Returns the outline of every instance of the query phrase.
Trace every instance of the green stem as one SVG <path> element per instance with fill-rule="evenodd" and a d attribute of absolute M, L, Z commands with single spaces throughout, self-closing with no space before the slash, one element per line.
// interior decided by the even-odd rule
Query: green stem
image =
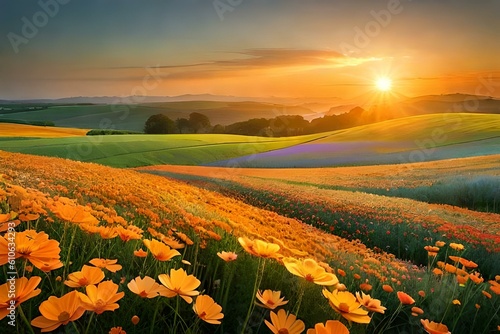
<path fill-rule="evenodd" d="M 495 319 L 497 314 L 500 310 L 500 304 L 499 306 L 496 310 L 495 312 L 490 318 L 488 322 L 484 328 L 485 330 L 482 332 L 484 333 L 484 331 L 488 331 L 488 328 L 491 323 L 493 319 Z M 477 311 L 478 311 L 477 309 L 476 313 L 477 315 Z"/>
<path fill-rule="evenodd" d="M 153 318 L 151 323 L 151 327 L 150 334 L 153 334 L 154 332 L 155 326 L 155 322 L 159 307 L 161 300 L 162 299 L 158 299 L 156 302 L 156 306 L 154 311 Z M 158 296 L 157 298 L 159 298 Z"/>
<path fill-rule="evenodd" d="M 65 265 L 64 266 L 63 275 L 63 279 L 67 278 L 66 277 L 66 271 L 70 262 L 70 257 L 73 243 L 75 238 L 76 232 L 76 227 L 73 227 L 73 232 L 71 237 L 70 244 L 68 248 L 68 252 Z"/>
<path fill-rule="evenodd" d="M 294 314 L 297 318 L 298 316 L 298 315 L 303 297 L 305 292 L 305 280 L 300 279 L 299 285 L 300 284 L 299 288 L 300 290 L 298 298 L 298 302 L 296 304 L 294 308 Z"/>
<path fill-rule="evenodd" d="M 256 297 L 255 297 L 259 286 L 262 280 L 264 270 L 265 266 L 265 259 L 261 258 L 259 258 L 258 269 L 255 280 L 250 304 L 248 310 L 247 314 L 242 326 L 241 334 L 244 334 L 247 325 L 255 306 L 254 302 Z"/>
<path fill-rule="evenodd" d="M 177 333 L 177 321 L 179 313 L 179 299 L 182 297 L 177 296 L 176 299 L 176 303 L 174 319 L 173 326 L 174 333 Z"/>
<path fill-rule="evenodd" d="M 92 312 L 88 323 L 84 333 L 87 334 L 89 331 L 90 327 L 92 323 L 93 318 L 95 313 L 93 312 Z"/>
<path fill-rule="evenodd" d="M 21 319 L 23 320 L 30 332 L 30 333 L 35 334 L 35 333 L 31 325 L 23 311 L 20 305 L 17 307 L 17 311 L 18 309 L 20 316 L 21 314 Z"/>

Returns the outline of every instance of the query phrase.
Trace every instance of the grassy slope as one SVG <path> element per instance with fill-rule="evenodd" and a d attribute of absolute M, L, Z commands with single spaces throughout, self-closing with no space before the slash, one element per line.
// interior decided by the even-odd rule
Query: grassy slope
<path fill-rule="evenodd" d="M 73 137 L 78 137 L 85 136 L 88 131 L 87 129 L 64 128 L 56 127 L 47 127 L 27 125 L 22 124 L 4 123 L 0 123 L 0 137 L 37 137 L 50 138 Z"/>
<path fill-rule="evenodd" d="M 307 144 L 252 156 L 250 160 L 246 157 L 242 157 L 232 162 L 244 167 L 320 167 L 346 165 L 369 165 L 429 161 L 500 153 L 500 115 L 482 114 L 457 114 L 436 114 L 401 118 L 332 132 L 320 139 L 308 142 Z M 219 166 L 225 166 L 228 161 L 221 161 L 213 164 Z"/>
<path fill-rule="evenodd" d="M 51 106 L 47 109 L 39 110 L 16 112 L 0 115 L 3 120 L 9 119 L 31 121 L 53 121 L 57 126 L 91 128 L 110 128 L 135 131 L 142 131 L 145 122 L 151 115 L 162 113 L 174 119 L 183 117 L 187 118 L 191 112 L 199 112 L 208 116 L 213 124 L 229 124 L 254 118 L 270 118 L 285 114 L 299 114 L 304 115 L 313 113 L 309 109 L 301 107 L 289 107 L 280 105 L 250 102 L 224 102 L 202 101 L 184 101 L 186 102 L 153 103 L 130 105 L 77 105 Z"/>
<path fill-rule="evenodd" d="M 199 164 L 272 150 L 298 144 L 324 136 L 324 134 L 284 138 L 271 138 L 230 135 L 194 135 L 181 134 L 177 135 L 131 135 L 109 136 L 91 136 L 79 138 L 56 138 L 50 139 L 12 140 L 2 143 L 1 149 L 7 151 L 60 157 L 83 161 L 99 163 L 117 167 L 131 167 L 160 164 Z"/>

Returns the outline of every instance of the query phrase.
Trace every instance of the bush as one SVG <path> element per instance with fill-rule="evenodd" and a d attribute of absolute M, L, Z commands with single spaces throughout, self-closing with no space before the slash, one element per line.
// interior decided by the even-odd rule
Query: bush
<path fill-rule="evenodd" d="M 87 136 L 100 135 L 115 135 L 134 134 L 142 134 L 142 133 L 134 131 L 123 130 L 103 129 L 92 129 L 86 133 Z"/>

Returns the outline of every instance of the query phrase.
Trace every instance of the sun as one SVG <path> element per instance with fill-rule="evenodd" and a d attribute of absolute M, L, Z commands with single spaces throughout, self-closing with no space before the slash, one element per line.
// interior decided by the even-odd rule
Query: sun
<path fill-rule="evenodd" d="M 390 78 L 386 77 L 382 77 L 377 79 L 375 84 L 377 89 L 384 92 L 390 91 L 392 87 L 392 81 Z"/>

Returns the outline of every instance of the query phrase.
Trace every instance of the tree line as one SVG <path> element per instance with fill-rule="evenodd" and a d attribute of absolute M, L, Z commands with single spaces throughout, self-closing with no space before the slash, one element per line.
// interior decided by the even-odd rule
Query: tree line
<path fill-rule="evenodd" d="M 163 114 L 156 114 L 149 117 L 144 126 L 144 132 L 148 134 L 179 134 L 202 133 L 233 134 L 257 136 L 277 137 L 292 136 L 337 130 L 370 123 L 380 121 L 380 117 L 374 117 L 373 113 L 367 111 L 357 106 L 349 112 L 339 115 L 325 116 L 308 121 L 299 115 L 282 115 L 272 118 L 255 118 L 227 125 L 212 125 L 210 120 L 207 116 L 197 112 L 190 113 L 188 118 L 180 118 L 173 120 Z"/>

